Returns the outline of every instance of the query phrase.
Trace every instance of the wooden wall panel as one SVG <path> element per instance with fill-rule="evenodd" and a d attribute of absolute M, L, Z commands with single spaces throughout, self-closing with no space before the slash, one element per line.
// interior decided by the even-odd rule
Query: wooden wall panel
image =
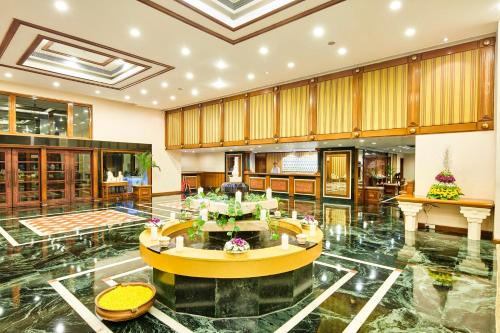
<path fill-rule="evenodd" d="M 426 126 L 444 125 L 470 123 L 477 121 L 478 108 L 479 60 L 479 50 L 476 49 L 428 59 L 421 61 L 420 118 L 421 116 L 420 126 Z"/>
<path fill-rule="evenodd" d="M 362 114 L 362 131 L 373 130 L 394 129 L 406 127 L 407 108 L 407 87 L 408 65 L 405 64 L 396 66 L 379 69 L 363 73 Z"/>
<path fill-rule="evenodd" d="M 184 129 L 184 145 L 198 145 L 200 140 L 199 138 L 200 116 L 200 110 L 197 108 L 193 108 L 195 109 L 184 110 L 184 123 L 183 121 Z"/>
<path fill-rule="evenodd" d="M 167 147 L 177 146 L 181 146 L 181 119 L 182 115 L 180 110 L 177 112 L 172 112 L 167 114 Z"/>
<path fill-rule="evenodd" d="M 309 85 L 280 90 L 280 137 L 291 137 L 304 136 L 308 134 L 309 104 Z"/>
<path fill-rule="evenodd" d="M 273 117 L 273 92 L 266 93 L 257 95 L 249 97 L 250 129 L 250 140 L 261 139 L 267 139 L 273 137 L 273 130 L 274 126 Z"/>
<path fill-rule="evenodd" d="M 220 104 L 210 104 L 202 107 L 202 123 L 204 124 L 203 131 L 202 143 L 213 143 L 220 142 L 221 125 L 221 121 Z"/>
<path fill-rule="evenodd" d="M 244 133 L 245 111 L 245 98 L 238 99 L 224 102 L 224 141 L 239 141 L 244 140 Z"/>
<path fill-rule="evenodd" d="M 203 172 L 201 175 L 201 180 L 200 178 L 201 185 L 203 188 L 210 189 L 208 188 L 214 189 L 220 187 L 223 182 L 225 181 L 225 177 L 224 172 Z"/>
<path fill-rule="evenodd" d="M 352 105 L 353 77 L 351 76 L 344 77 L 320 82 L 317 88 L 317 134 L 327 134 L 351 132 L 352 114 Z"/>

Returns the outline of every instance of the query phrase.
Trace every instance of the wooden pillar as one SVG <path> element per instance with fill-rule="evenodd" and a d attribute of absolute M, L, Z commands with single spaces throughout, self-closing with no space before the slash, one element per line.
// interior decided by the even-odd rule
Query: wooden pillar
<path fill-rule="evenodd" d="M 47 152 L 46 148 L 41 148 L 40 151 L 40 178 L 41 200 L 41 205 L 46 207 L 47 203 Z"/>
<path fill-rule="evenodd" d="M 308 132 L 310 136 L 314 136 L 317 132 L 317 78 L 316 80 L 315 78 L 310 80 L 309 85 L 309 111 Z M 310 138 L 314 140 L 314 137 Z"/>
<path fill-rule="evenodd" d="M 103 170 L 99 170 L 99 166 L 98 162 L 99 158 L 99 150 L 97 149 L 93 149 L 91 156 L 92 156 L 91 166 L 92 184 L 92 195 L 94 200 L 97 200 L 99 197 L 99 172 L 103 172 Z"/>
<path fill-rule="evenodd" d="M 352 167 L 354 168 L 353 172 L 353 176 L 354 182 L 353 180 L 354 185 L 354 189 L 353 193 L 354 197 L 353 196 L 354 203 L 358 204 L 358 194 L 359 190 L 358 185 L 359 184 L 358 179 L 359 175 L 358 164 L 358 157 L 359 151 L 358 149 L 354 149 L 352 153 L 353 154 L 352 158 L 353 162 L 353 166 Z"/>
<path fill-rule="evenodd" d="M 354 69 L 353 80 L 353 92 L 352 99 L 353 99 L 352 103 L 353 107 L 352 118 L 352 134 L 354 138 L 361 136 L 362 132 L 362 88 L 363 72 L 362 68 Z"/>
<path fill-rule="evenodd" d="M 67 106 L 67 136 L 69 137 L 73 137 L 73 125 L 74 121 L 73 117 L 74 113 L 74 104 L 72 103 L 68 103 Z"/>
<path fill-rule="evenodd" d="M 316 200 L 320 200 L 321 198 L 321 176 L 319 175 L 318 174 L 315 178 L 315 198 Z"/>
<path fill-rule="evenodd" d="M 12 133 L 16 133 L 16 106 L 15 101 L 16 103 L 16 99 L 15 95 L 9 95 L 9 132 Z"/>
<path fill-rule="evenodd" d="M 478 124 L 478 129 L 492 129 L 494 122 L 493 114 L 494 104 L 493 105 L 494 97 L 494 85 L 495 75 L 494 71 L 495 67 L 495 38 L 488 38 L 480 41 L 479 56 L 480 60 L 479 69 L 480 69 L 479 76 L 479 105 L 477 118 Z"/>
<path fill-rule="evenodd" d="M 273 137 L 275 138 L 275 142 L 279 142 L 280 132 L 280 92 L 279 87 L 275 87 L 273 93 L 273 121 L 274 125 L 273 132 Z"/>
<path fill-rule="evenodd" d="M 267 174 L 265 177 L 265 190 L 268 190 L 266 189 L 271 187 L 270 180 L 270 175 Z"/>
<path fill-rule="evenodd" d="M 295 193 L 295 181 L 294 183 L 295 177 L 293 176 L 289 176 L 289 194 L 288 192 L 289 197 L 294 197 Z"/>
<path fill-rule="evenodd" d="M 415 134 L 419 131 L 418 128 L 420 125 L 420 91 L 421 69 L 421 55 L 414 55 L 410 57 L 408 67 L 408 77 L 407 116 L 407 122 L 408 134 Z"/>

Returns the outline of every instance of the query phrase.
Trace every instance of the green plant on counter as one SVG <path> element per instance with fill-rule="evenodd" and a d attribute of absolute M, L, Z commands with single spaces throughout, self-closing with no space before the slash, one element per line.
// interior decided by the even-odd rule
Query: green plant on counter
<path fill-rule="evenodd" d="M 263 194 L 248 193 L 245 197 L 245 201 L 252 202 L 261 201 L 266 200 L 266 196 L 267 195 Z"/>
<path fill-rule="evenodd" d="M 278 229 L 279 223 L 276 219 L 271 218 L 270 212 L 268 210 L 266 213 L 266 222 L 268 226 L 269 230 L 271 234 L 271 240 L 275 240 L 279 239 Z M 260 220 L 260 216 L 262 208 L 261 204 L 257 204 L 253 213 L 253 217 L 257 220 Z"/>

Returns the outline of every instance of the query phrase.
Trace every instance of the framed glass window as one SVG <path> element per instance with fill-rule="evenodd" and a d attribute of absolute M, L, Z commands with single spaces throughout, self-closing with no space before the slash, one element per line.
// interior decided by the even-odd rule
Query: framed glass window
<path fill-rule="evenodd" d="M 37 134 L 61 136 L 67 136 L 68 112 L 67 113 L 68 104 L 63 102 L 57 102 L 34 98 L 16 96 L 16 133 Z"/>
<path fill-rule="evenodd" d="M 7 95 L 0 95 L 0 131 L 5 132 L 9 131 L 9 96 Z"/>
<path fill-rule="evenodd" d="M 91 110 L 90 106 L 82 105 L 73 105 L 73 137 L 80 137 L 89 138 L 90 136 L 91 114 Z"/>
<path fill-rule="evenodd" d="M 344 198 L 351 199 L 351 151 L 325 151 L 323 157 L 323 196 L 335 198 Z"/>

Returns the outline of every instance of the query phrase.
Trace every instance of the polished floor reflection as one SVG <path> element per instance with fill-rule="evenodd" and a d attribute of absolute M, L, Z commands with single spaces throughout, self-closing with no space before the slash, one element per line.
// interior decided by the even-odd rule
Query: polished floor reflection
<path fill-rule="evenodd" d="M 0 332 L 143 332 L 357 332 L 495 332 L 496 272 L 495 246 L 490 241 L 470 242 L 466 237 L 422 231 L 405 234 L 399 209 L 392 203 L 369 207 L 310 201 L 303 199 L 281 201 L 283 211 L 297 210 L 300 215 L 313 213 L 321 222 L 325 237 L 323 254 L 314 265 L 314 291 L 294 307 L 259 317 L 216 319 L 172 312 L 158 301 L 148 315 L 127 323 L 100 322 L 94 315 L 94 297 L 107 286 L 124 281 L 151 281 L 151 271 L 140 259 L 138 251 L 138 237 L 146 220 L 153 215 L 167 221 L 171 211 L 179 211 L 182 205 L 178 196 L 156 198 L 150 203 L 80 204 L 73 206 L 0 212 Z M 65 221 L 65 214 L 101 211 L 114 215 L 133 215 L 133 219 L 96 226 L 67 228 L 55 234 L 36 233 L 26 225 L 27 221 L 47 216 L 58 216 Z"/>

